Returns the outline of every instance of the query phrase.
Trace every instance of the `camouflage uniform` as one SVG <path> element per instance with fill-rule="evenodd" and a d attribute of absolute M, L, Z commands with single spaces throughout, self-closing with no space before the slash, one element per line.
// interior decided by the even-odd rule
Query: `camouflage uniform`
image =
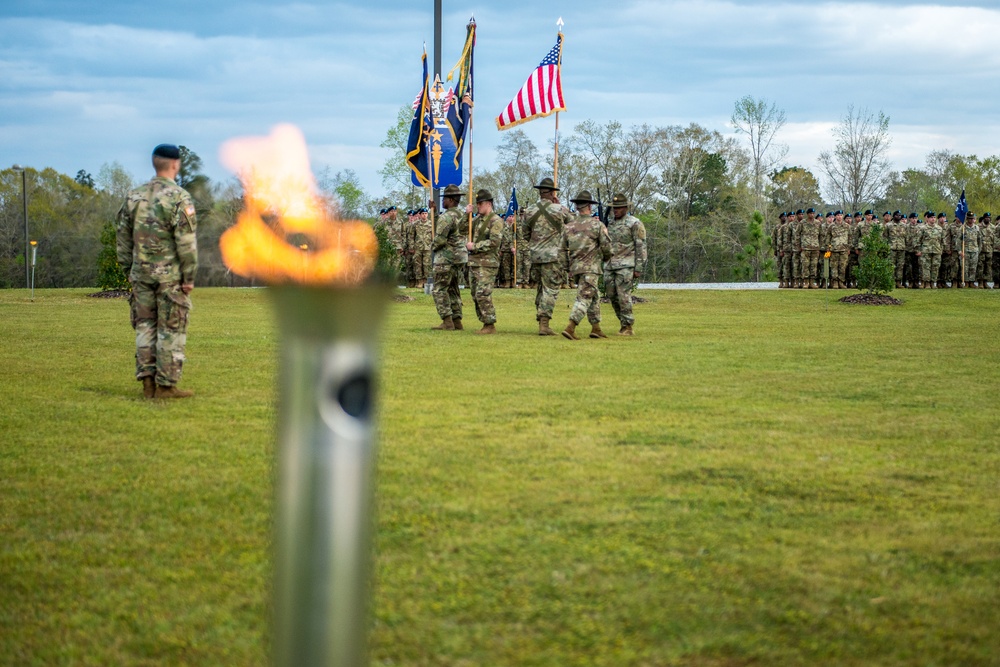
<path fill-rule="evenodd" d="M 466 247 L 465 224 L 465 216 L 457 206 L 446 210 L 437 220 L 436 231 L 432 245 L 434 254 L 433 265 L 434 278 L 433 297 L 438 315 L 444 320 L 449 317 L 453 320 L 462 320 L 462 303 L 459 284 L 468 261 L 468 251 Z"/>
<path fill-rule="evenodd" d="M 911 217 L 906 223 L 906 262 L 904 274 L 904 286 L 912 288 L 918 287 L 918 282 L 920 278 L 919 258 L 917 254 L 919 251 L 919 242 L 922 235 L 921 222 L 920 224 L 916 217 Z"/>
<path fill-rule="evenodd" d="M 422 287 L 431 276 L 430 249 L 432 237 L 431 230 L 431 222 L 427 217 L 427 210 L 422 210 L 415 220 L 412 230 L 411 241 L 413 272 L 416 287 Z"/>
<path fill-rule="evenodd" d="M 789 234 L 789 245 L 791 249 L 792 256 L 793 286 L 797 288 L 803 287 L 802 265 L 801 258 L 801 240 L 802 220 L 798 218 L 798 213 L 795 219 L 790 223 Z"/>
<path fill-rule="evenodd" d="M 530 240 L 531 281 L 537 285 L 536 304 L 536 320 L 551 319 L 558 293 L 563 282 L 566 269 L 563 248 L 563 235 L 565 225 L 573 219 L 573 214 L 563 205 L 545 200 L 541 200 L 526 210 L 523 226 L 525 237 Z"/>
<path fill-rule="evenodd" d="M 827 230 L 827 249 L 831 252 L 830 263 L 830 279 L 832 288 L 843 289 L 846 285 L 846 276 L 847 260 L 850 249 L 850 239 L 851 227 L 845 220 L 831 224 Z"/>
<path fill-rule="evenodd" d="M 407 283 L 407 287 L 415 287 L 416 283 L 414 262 L 415 256 L 415 241 L 414 237 L 415 227 L 415 214 L 410 213 L 403 224 L 402 231 L 402 256 L 403 270 Z"/>
<path fill-rule="evenodd" d="M 799 238 L 801 250 L 801 274 L 803 287 L 815 288 L 817 283 L 820 237 L 820 222 L 815 219 L 811 220 L 807 219 L 801 222 Z"/>
<path fill-rule="evenodd" d="M 955 265 L 954 273 L 955 277 L 954 285 L 962 287 L 967 283 L 973 282 L 975 278 L 975 271 L 978 263 L 979 245 L 979 227 L 973 223 L 962 225 L 954 225 L 951 231 L 952 237 L 952 248 Z M 964 251 L 964 275 L 962 257 L 963 247 Z"/>
<path fill-rule="evenodd" d="M 782 225 L 782 229 L 780 237 L 780 245 L 782 256 L 782 263 L 784 267 L 785 285 L 786 288 L 795 287 L 793 239 L 794 218 L 791 218 Z"/>
<path fill-rule="evenodd" d="M 523 213 L 519 212 L 516 217 L 515 228 L 515 238 L 517 247 L 515 272 L 517 284 L 527 288 L 531 283 L 531 278 L 530 239 L 525 235 L 524 224 L 524 217 Z"/>
<path fill-rule="evenodd" d="M 118 214 L 116 233 L 117 259 L 132 283 L 131 306 L 131 323 L 136 333 L 136 378 L 154 377 L 157 386 L 172 387 L 179 382 L 185 357 L 184 353 L 189 314 L 192 307 L 190 297 L 182 291 L 182 285 L 193 285 L 198 266 L 195 209 L 189 194 L 168 178 L 157 176 L 146 184 L 131 191 Z"/>
<path fill-rule="evenodd" d="M 995 232 L 994 227 L 984 220 L 980 228 L 980 234 L 981 238 L 978 264 L 977 269 L 977 278 L 980 287 L 987 288 L 987 283 L 991 278 L 991 273 L 993 258 L 994 238 Z"/>
<path fill-rule="evenodd" d="M 598 289 L 598 278 L 601 272 L 601 263 L 611 258 L 611 241 L 607 230 L 598 218 L 587 215 L 578 214 L 566 227 L 564 241 L 569 263 L 569 275 L 573 276 L 578 286 L 576 298 L 569 317 L 574 324 L 579 324 L 585 316 L 591 324 L 600 324 L 600 295 Z"/>
<path fill-rule="evenodd" d="M 627 214 L 619 219 L 615 219 L 612 213 L 607 224 L 607 229 L 611 242 L 612 256 L 605 265 L 604 278 L 606 293 L 623 327 L 631 327 L 634 323 L 632 308 L 631 289 L 636 273 L 641 274 L 644 270 L 647 258 L 646 233 L 644 226 L 636 217 Z"/>
<path fill-rule="evenodd" d="M 1000 230 L 996 224 L 993 227 L 993 236 L 994 240 L 993 251 L 993 262 L 992 273 L 993 289 L 1000 289 Z"/>
<path fill-rule="evenodd" d="M 906 259 L 907 237 L 907 229 L 908 225 L 903 221 L 896 221 L 889 223 L 886 229 L 890 248 L 892 261 L 894 266 L 894 277 L 895 285 L 898 289 L 903 285 Z"/>
<path fill-rule="evenodd" d="M 471 290 L 478 319 L 485 325 L 496 324 L 496 315 L 492 298 L 492 293 L 500 263 L 499 252 L 504 230 L 504 221 L 493 211 L 485 215 L 478 215 L 473 219 L 472 236 L 473 249 L 469 251 L 468 263 L 471 280 Z"/>
<path fill-rule="evenodd" d="M 921 282 L 923 287 L 936 288 L 940 269 L 941 256 L 944 245 L 944 230 L 935 223 L 922 225 L 919 244 L 921 271 Z"/>
<path fill-rule="evenodd" d="M 500 263 L 497 278 L 497 286 L 503 288 L 509 288 L 514 286 L 514 275 L 513 264 L 514 260 L 513 247 L 513 221 L 510 219 L 504 220 L 503 233 L 501 239 L 499 251 L 499 259 Z"/>

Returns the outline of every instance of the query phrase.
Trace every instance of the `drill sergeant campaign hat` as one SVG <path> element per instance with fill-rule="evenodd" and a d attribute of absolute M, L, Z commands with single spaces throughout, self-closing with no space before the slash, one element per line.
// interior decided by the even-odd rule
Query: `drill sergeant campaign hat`
<path fill-rule="evenodd" d="M 464 196 L 462 189 L 457 186 L 452 184 L 447 186 L 441 194 L 442 198 L 453 198 L 458 199 Z"/>
<path fill-rule="evenodd" d="M 628 208 L 630 205 L 627 198 L 624 194 L 615 194 L 612 200 L 611 207 L 614 208 Z"/>
<path fill-rule="evenodd" d="M 480 189 L 477 193 L 476 198 L 476 204 L 487 201 L 493 202 L 493 196 L 488 190 L 484 189 Z"/>
<path fill-rule="evenodd" d="M 536 189 L 543 190 L 559 191 L 559 188 L 555 186 L 553 179 L 547 177 L 542 179 L 538 185 L 532 186 Z"/>
<path fill-rule="evenodd" d="M 575 198 L 571 198 L 570 201 L 577 204 L 597 204 L 598 202 L 594 200 L 590 192 L 586 190 L 582 190 Z"/>

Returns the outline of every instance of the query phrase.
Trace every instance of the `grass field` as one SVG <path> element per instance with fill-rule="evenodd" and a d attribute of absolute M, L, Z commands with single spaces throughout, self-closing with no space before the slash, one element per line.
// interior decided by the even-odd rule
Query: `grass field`
<path fill-rule="evenodd" d="M 538 337 L 528 291 L 496 293 L 499 336 L 429 331 L 437 321 L 429 296 L 390 305 L 382 342 L 377 554 L 371 662 L 378 665 L 1000 665 L 1000 291 L 905 291 L 903 307 L 845 307 L 823 292 L 647 292 L 637 308 L 636 338 L 596 341 Z M 87 299 L 84 289 L 0 293 L 0 665 L 257 665 L 267 663 L 276 336 L 265 290 L 196 289 L 184 385 L 198 393 L 191 401 L 145 402 L 132 374 L 133 343 L 124 300 Z M 564 290 L 552 326 L 564 327 L 571 298 Z M 611 308 L 605 306 L 605 329 L 618 330 Z"/>

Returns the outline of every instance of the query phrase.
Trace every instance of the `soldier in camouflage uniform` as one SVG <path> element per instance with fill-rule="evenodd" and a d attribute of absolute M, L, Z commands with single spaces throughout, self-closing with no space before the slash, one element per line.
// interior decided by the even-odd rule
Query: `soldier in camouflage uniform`
<path fill-rule="evenodd" d="M 793 233 L 795 222 L 795 218 L 794 214 L 789 214 L 786 218 L 780 240 L 780 244 L 782 255 L 782 262 L 784 266 L 785 282 L 785 288 L 790 288 L 795 287 L 794 269 Z"/>
<path fill-rule="evenodd" d="M 407 283 L 407 287 L 412 288 L 416 286 L 415 268 L 414 264 L 415 254 L 415 241 L 414 236 L 416 211 L 413 209 L 407 210 L 406 219 L 402 227 L 402 255 L 403 271 Z"/>
<path fill-rule="evenodd" d="M 513 214 L 503 218 L 504 223 L 499 252 L 500 265 L 497 277 L 497 286 L 501 288 L 510 288 L 514 286 L 514 248 L 513 225 Z"/>
<path fill-rule="evenodd" d="M 992 271 L 993 289 L 1000 289 L 1000 230 L 999 225 L 993 225 L 993 236 L 994 240 L 993 251 L 993 264 Z"/>
<path fill-rule="evenodd" d="M 836 289 L 844 289 L 846 285 L 846 276 L 847 260 L 850 248 L 850 238 L 851 226 L 842 215 L 836 215 L 833 224 L 827 229 L 827 250 L 831 253 L 830 262 L 830 287 Z"/>
<path fill-rule="evenodd" d="M 515 228 L 514 233 L 516 245 L 517 246 L 515 271 L 517 284 L 522 288 L 527 288 L 532 287 L 531 278 L 530 241 L 525 235 L 524 228 L 524 214 L 523 210 L 519 210 L 515 216 Z"/>
<path fill-rule="evenodd" d="M 915 212 L 911 212 L 905 222 L 907 227 L 906 238 L 907 251 L 906 258 L 906 269 L 904 277 L 904 286 L 910 288 L 918 288 L 921 279 L 921 275 L 919 261 L 919 241 L 922 235 L 922 224 L 919 218 Z"/>
<path fill-rule="evenodd" d="M 777 271 L 777 275 L 780 289 L 786 287 L 785 282 L 785 268 L 783 260 L 782 240 L 787 216 L 785 212 L 781 212 L 779 216 L 778 221 L 773 231 L 773 242 L 774 260 Z"/>
<path fill-rule="evenodd" d="M 793 287 L 798 288 L 803 288 L 801 253 L 801 228 L 805 215 L 803 209 L 798 209 L 793 220 L 791 221 L 789 232 L 790 236 L 789 241 L 792 251 Z"/>
<path fill-rule="evenodd" d="M 198 267 L 195 208 L 189 194 L 174 183 L 181 166 L 178 146 L 162 144 L 154 148 L 152 160 L 156 175 L 150 182 L 131 191 L 117 216 L 116 233 L 117 258 L 131 285 L 131 323 L 136 333 L 136 378 L 143 383 L 143 393 L 146 398 L 183 398 L 191 396 L 194 392 L 177 389 L 185 356 L 186 334 L 191 303 L 190 297 Z"/>
<path fill-rule="evenodd" d="M 937 218 L 937 225 L 942 231 L 942 249 L 941 262 L 936 287 L 941 288 L 946 288 L 951 275 L 952 267 L 951 233 L 946 213 L 940 212 Z"/>
<path fill-rule="evenodd" d="M 586 315 L 591 325 L 590 338 L 607 338 L 600 326 L 600 295 L 598 289 L 598 279 L 601 272 L 601 262 L 611 259 L 611 241 L 607 231 L 600 219 L 592 215 L 592 206 L 597 203 L 589 191 L 583 190 L 571 202 L 575 204 L 577 215 L 565 228 L 564 244 L 569 262 L 569 273 L 578 285 L 577 295 L 569 317 L 569 323 L 561 335 L 572 340 L 580 340 L 575 333 L 576 327 Z"/>
<path fill-rule="evenodd" d="M 544 178 L 535 188 L 539 190 L 540 201 L 525 210 L 524 234 L 530 243 L 531 279 L 537 286 L 535 302 L 540 335 L 556 335 L 549 325 L 557 298 L 567 269 L 563 241 L 564 226 L 573 219 L 572 213 L 558 202 L 553 178 Z"/>
<path fill-rule="evenodd" d="M 918 255 L 920 260 L 921 276 L 920 288 L 937 288 L 937 284 L 943 247 L 944 230 L 936 224 L 936 219 L 933 212 L 927 211 L 925 215 L 925 222 L 921 227 L 921 235 L 919 241 L 919 250 Z"/>
<path fill-rule="evenodd" d="M 410 242 L 414 281 L 414 287 L 422 289 L 431 274 L 430 255 L 430 247 L 432 238 L 431 227 L 427 208 L 420 208 L 416 213 L 411 233 Z"/>
<path fill-rule="evenodd" d="M 991 225 L 991 213 L 986 213 L 980 219 L 980 250 L 977 271 L 977 279 L 980 288 L 985 289 L 989 288 L 988 282 L 991 277 L 992 266 L 995 228 Z"/>
<path fill-rule="evenodd" d="M 442 193 L 442 205 L 445 210 L 437 220 L 436 231 L 431 247 L 434 253 L 433 266 L 433 296 L 437 312 L 443 322 L 435 330 L 462 330 L 462 303 L 459 286 L 460 280 L 468 261 L 468 254 L 466 234 L 466 217 L 458 207 L 463 193 L 456 185 L 448 185 Z"/>
<path fill-rule="evenodd" d="M 470 287 L 475 304 L 477 316 L 484 326 L 475 333 L 484 335 L 495 334 L 496 315 L 492 298 L 492 293 L 500 263 L 499 251 L 504 231 L 504 222 L 493 210 L 493 196 L 488 190 L 479 189 L 476 199 L 476 207 L 478 214 L 472 221 L 472 238 L 467 242 L 469 272 L 471 281 Z M 473 210 L 470 204 L 468 212 Z"/>
<path fill-rule="evenodd" d="M 806 219 L 802 223 L 800 227 L 799 241 L 801 249 L 801 262 L 802 286 L 811 289 L 817 288 L 817 284 L 820 236 L 820 223 L 816 218 L 816 214 L 814 208 L 809 208 L 806 213 Z"/>
<path fill-rule="evenodd" d="M 892 221 L 887 224 L 886 231 L 887 235 L 894 267 L 894 273 L 895 287 L 898 289 L 904 286 L 904 281 L 906 262 L 908 224 L 898 215 L 894 215 Z"/>
<path fill-rule="evenodd" d="M 606 293 L 622 326 L 618 335 L 632 336 L 634 321 L 631 293 L 633 281 L 641 277 L 647 260 L 646 233 L 644 226 L 638 219 L 628 214 L 629 202 L 623 194 L 615 194 L 611 206 L 614 215 L 609 217 L 607 229 L 612 245 L 612 258 L 605 264 L 604 279 Z"/>

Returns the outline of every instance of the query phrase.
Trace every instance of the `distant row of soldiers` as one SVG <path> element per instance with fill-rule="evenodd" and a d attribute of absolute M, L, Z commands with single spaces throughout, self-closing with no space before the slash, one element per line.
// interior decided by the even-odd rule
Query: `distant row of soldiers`
<path fill-rule="evenodd" d="M 884 239 L 889 245 L 894 268 L 895 287 L 900 288 L 988 287 L 991 280 L 995 289 L 1000 285 L 1000 232 L 992 222 L 992 214 L 986 213 L 978 218 L 969 211 L 964 222 L 956 218 L 949 224 L 947 214 L 927 211 L 922 220 L 914 212 L 905 217 L 900 211 L 884 212 L 880 222 L 871 209 L 851 215 L 838 211 L 819 216 L 813 208 L 780 214 L 773 236 L 780 288 L 838 288 L 857 287 L 857 269 L 864 252 L 862 240 L 877 223 Z M 822 270 L 829 257 L 829 278 Z"/>

